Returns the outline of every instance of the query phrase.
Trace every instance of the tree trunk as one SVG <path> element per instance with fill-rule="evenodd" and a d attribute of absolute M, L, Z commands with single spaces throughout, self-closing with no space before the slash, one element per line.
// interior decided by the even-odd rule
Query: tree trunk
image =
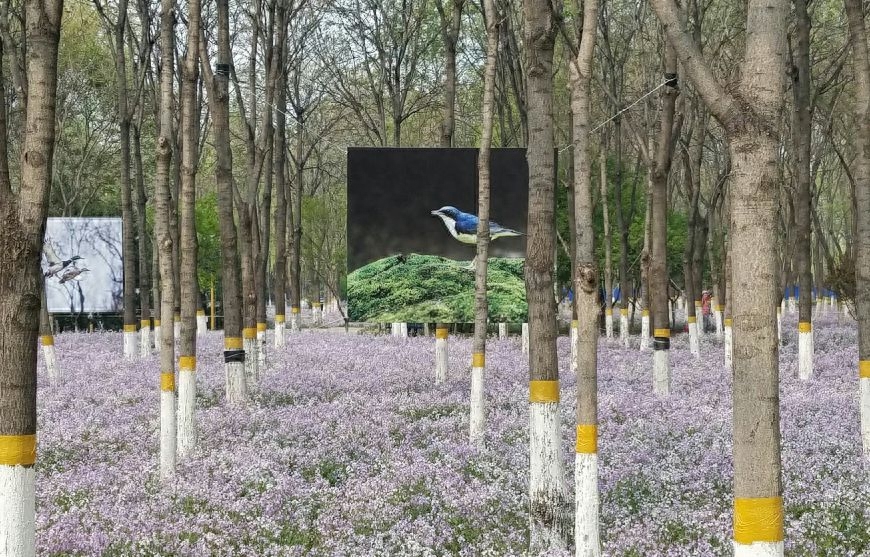
<path fill-rule="evenodd" d="M 602 141 L 599 152 L 600 191 L 602 206 L 605 262 L 604 275 L 605 297 L 604 302 L 605 306 L 605 324 L 606 338 L 611 339 L 613 335 L 613 319 L 612 298 L 613 288 L 612 265 L 612 238 L 610 226 L 609 203 L 609 194 L 607 180 L 607 159 L 605 147 L 606 143 Z"/>
<path fill-rule="evenodd" d="M 795 14 L 795 40 L 793 48 L 791 75 L 792 79 L 793 103 L 792 135 L 794 155 L 794 173 L 797 187 L 795 204 L 796 232 L 795 261 L 797 269 L 799 289 L 798 357 L 799 378 L 806 381 L 812 377 L 813 367 L 812 296 L 813 289 L 811 259 L 811 156 L 812 110 L 810 95 L 810 21 L 806 0 L 792 0 Z"/>
<path fill-rule="evenodd" d="M 701 187 L 700 176 L 704 140 L 706 133 L 706 116 L 697 119 L 692 131 L 689 135 L 689 150 L 683 156 L 685 176 L 684 182 L 688 193 L 686 246 L 683 253 L 684 295 L 686 303 L 687 326 L 690 338 L 690 351 L 696 358 L 700 358 L 700 349 L 697 319 L 698 315 L 695 301 L 700 299 L 699 293 L 695 291 L 694 270 L 694 254 L 697 249 L 696 244 L 699 235 L 698 228 L 700 191 Z"/>
<path fill-rule="evenodd" d="M 176 410 L 174 346 L 174 330 L 172 326 L 174 313 L 175 275 L 173 271 L 173 238 L 171 232 L 171 222 L 173 215 L 170 188 L 172 156 L 172 91 L 173 83 L 175 8 L 174 0 L 161 0 L 160 47 L 161 54 L 160 89 L 160 132 L 157 140 L 156 151 L 157 167 L 155 177 L 155 223 L 161 280 L 161 317 L 164 325 L 161 330 L 160 369 L 161 404 L 160 421 L 160 479 L 167 480 L 174 475 L 176 463 Z"/>
<path fill-rule="evenodd" d="M 640 259 L 640 305 L 642 309 L 641 320 L 640 350 L 648 350 L 650 345 L 650 317 L 649 313 L 650 283 L 650 274 L 651 252 L 653 191 L 654 187 L 652 173 L 649 171 L 647 181 L 645 211 L 644 232 L 643 246 Z M 635 309 L 638 304 L 636 300 Z"/>
<path fill-rule="evenodd" d="M 777 300 L 777 196 L 779 183 L 778 164 L 780 150 L 778 118 L 782 108 L 786 18 L 788 5 L 787 0 L 769 0 L 763 3 L 749 3 L 746 19 L 746 39 L 741 82 L 734 93 L 725 89 L 717 80 L 693 39 L 682 28 L 680 11 L 674 0 L 652 0 L 652 5 L 697 92 L 724 129 L 730 150 L 732 199 L 730 241 L 742 251 L 732 262 L 733 354 L 734 551 L 736 556 L 783 556 L 783 513 L 781 480 L 778 351 L 775 320 L 775 307 Z"/>
<path fill-rule="evenodd" d="M 39 327 L 40 343 L 42 347 L 43 357 L 47 376 L 51 385 L 57 385 L 60 381 L 60 373 L 56 358 L 54 338 L 51 326 L 51 319 L 47 307 L 47 303 L 45 289 L 43 288 L 40 298 L 41 298 L 40 320 Z"/>
<path fill-rule="evenodd" d="M 575 305 L 578 324 L 575 343 L 577 356 L 577 420 L 575 462 L 575 556 L 580 557 L 596 557 L 600 556 L 597 437 L 597 356 L 599 304 L 598 269 L 594 243 L 594 208 L 592 191 L 591 162 L 589 139 L 591 92 L 593 80 L 592 65 L 598 21 L 598 4 L 596 0 L 586 0 L 583 4 L 583 25 L 582 36 L 575 62 L 569 65 L 574 145 L 574 201 L 576 246 L 574 256 L 574 277 Z M 601 189 L 606 215 L 606 160 L 602 155 Z"/>
<path fill-rule="evenodd" d="M 527 250 L 525 273 L 530 332 L 530 554 L 539 554 L 551 548 L 568 549 L 571 533 L 569 522 L 570 512 L 560 447 L 559 384 L 556 345 L 556 308 L 553 294 L 555 243 L 554 200 L 555 178 L 553 119 L 553 61 L 556 30 L 553 4 L 547 0 L 524 0 L 524 35 L 525 39 L 529 137 L 527 152 L 529 172 L 529 208 Z"/>
<path fill-rule="evenodd" d="M 149 236 L 146 225 L 147 201 L 144 180 L 144 172 L 141 148 L 141 135 L 139 125 L 134 124 L 132 137 L 133 153 L 133 160 L 136 177 L 136 211 L 138 242 L 138 263 L 139 295 L 141 312 L 140 345 L 140 357 L 150 356 L 152 350 L 151 329 L 151 269 L 149 255 Z"/>
<path fill-rule="evenodd" d="M 856 309 L 858 325 L 859 363 L 861 418 L 861 429 L 865 456 L 870 458 L 870 56 L 868 52 L 868 36 L 864 22 L 860 0 L 845 0 L 845 4 L 853 53 L 853 69 L 857 86 L 856 103 L 856 120 L 859 125 L 855 138 L 857 154 L 853 172 L 855 183 L 855 209 L 854 216 L 856 230 L 854 244 L 856 277 L 855 291 Z"/>
<path fill-rule="evenodd" d="M 650 302 L 654 344 L 654 359 L 653 380 L 654 392 L 660 396 L 669 396 L 671 383 L 669 358 L 670 338 L 669 300 L 668 292 L 670 283 L 667 264 L 667 224 L 668 202 L 668 181 L 672 157 L 672 139 L 674 124 L 676 99 L 678 94 L 677 83 L 677 65 L 676 54 L 672 47 L 666 44 L 664 55 L 664 79 L 667 84 L 662 94 L 662 106 L 659 132 L 656 149 L 656 158 L 652 169 L 651 216 L 650 242 L 651 246 L 651 255 L 647 296 Z"/>
<path fill-rule="evenodd" d="M 123 281 L 123 353 L 126 360 L 134 360 L 139 350 L 137 344 L 136 293 L 136 249 L 135 236 L 136 232 L 132 206 L 131 161 L 131 112 L 129 108 L 127 96 L 127 83 L 128 79 L 126 65 L 125 33 L 127 26 L 127 0 L 120 0 L 118 6 L 118 18 L 113 30 L 116 87 L 118 96 L 117 105 L 117 115 L 119 120 L 120 164 L 121 213 L 122 217 Z"/>
<path fill-rule="evenodd" d="M 305 114 L 301 111 L 297 112 L 296 132 L 295 183 L 291 192 L 292 202 L 292 241 L 290 249 L 291 265 L 291 330 L 295 332 L 299 330 L 301 326 L 300 318 L 301 296 L 301 251 L 302 231 L 301 216 L 302 198 L 304 190 L 304 174 L 303 170 L 304 144 L 304 122 Z"/>
<path fill-rule="evenodd" d="M 228 0 L 217 0 L 218 53 L 214 71 L 208 66 L 205 45 L 201 43 L 200 50 L 204 78 L 209 87 L 210 110 L 213 116 L 213 136 L 216 157 L 215 176 L 218 193 L 218 213 L 220 228 L 222 280 L 222 305 L 224 321 L 224 354 L 227 402 L 232 405 L 243 405 L 248 397 L 244 369 L 245 358 L 242 339 L 241 292 L 236 229 L 233 211 L 234 202 L 233 197 L 232 152 L 230 144 L 229 113 L 229 76 L 232 59 L 230 49 Z"/>
<path fill-rule="evenodd" d="M 57 55 L 63 4 L 62 0 L 30 0 L 25 3 L 26 30 L 24 40 L 28 49 L 26 64 L 27 88 L 23 143 L 21 151 L 21 183 L 16 196 L 7 184 L 0 182 L 0 217 L 4 223 L 0 230 L 0 248 L 5 255 L 0 265 L 0 380 L 4 393 L 0 399 L 0 535 L 5 553 L 19 557 L 35 557 L 35 499 L 37 344 L 41 295 L 44 289 L 40 263 L 52 176 L 52 163 L 55 140 L 55 114 L 57 95 Z"/>
<path fill-rule="evenodd" d="M 455 115 L 457 75 L 456 60 L 458 43 L 465 0 L 451 0 L 452 10 L 450 14 L 446 14 L 440 1 L 436 3 L 441 21 L 443 42 L 445 51 L 444 109 L 440 141 L 441 147 L 452 147 L 454 142 L 455 126 Z"/>
<path fill-rule="evenodd" d="M 275 214 L 274 218 L 275 242 L 274 275 L 273 282 L 274 302 L 276 307 L 275 316 L 275 348 L 284 346 L 285 341 L 286 305 L 286 290 L 287 244 L 286 240 L 287 214 L 286 154 L 286 125 L 287 95 L 285 74 L 282 70 L 279 74 L 276 89 L 277 95 L 275 117 L 276 124 L 273 151 L 273 164 L 275 191 Z M 285 66 L 286 54 L 282 54 L 281 68 Z"/>
<path fill-rule="evenodd" d="M 494 0 L 485 0 L 484 11 L 487 39 L 486 59 L 484 69 L 484 90 L 482 108 L 482 125 L 481 142 L 477 161 L 478 171 L 478 215 L 475 280 L 475 315 L 472 354 L 471 396 L 470 409 L 470 441 L 481 446 L 484 438 L 485 416 L 484 378 L 486 342 L 488 317 L 487 278 L 490 235 L 489 225 L 490 213 L 490 168 L 493 121 L 494 84 L 498 50 L 499 16 L 495 9 Z"/>
<path fill-rule="evenodd" d="M 620 330 L 620 337 L 623 342 L 623 346 L 627 348 L 629 344 L 628 299 L 628 266 L 629 232 L 630 223 L 625 214 L 623 203 L 622 181 L 623 177 L 622 166 L 622 149 L 621 126 L 618 117 L 614 123 L 614 138 L 616 158 L 615 192 L 616 196 L 616 210 L 617 224 L 619 231 L 620 253 L 618 270 L 619 284 Z"/>
<path fill-rule="evenodd" d="M 198 97 L 200 18 L 200 0 L 188 0 L 188 14 L 187 51 L 183 65 L 181 91 L 181 131 L 182 151 L 180 201 L 179 206 L 181 220 L 180 229 L 181 255 L 180 259 L 181 335 L 179 346 L 178 425 L 178 457 L 184 458 L 190 455 L 196 444 L 195 400 L 196 396 L 196 355 L 197 317 L 199 306 L 199 293 L 197 273 L 197 258 L 198 248 L 195 213 L 196 195 L 196 183 L 199 155 L 199 108 Z"/>

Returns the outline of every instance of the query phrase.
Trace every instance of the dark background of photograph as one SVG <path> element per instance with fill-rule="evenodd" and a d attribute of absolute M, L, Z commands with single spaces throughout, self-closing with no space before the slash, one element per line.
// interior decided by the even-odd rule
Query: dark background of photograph
<path fill-rule="evenodd" d="M 451 236 L 440 218 L 430 215 L 431 211 L 450 204 L 463 212 L 477 214 L 478 195 L 477 148 L 348 148 L 348 179 L 348 272 L 353 271 L 369 263 L 391 255 L 413 253 L 442 256 L 457 260 L 472 260 L 476 252 L 474 244 L 463 244 Z M 502 148 L 491 150 L 491 197 L 490 220 L 525 234 L 528 202 L 528 168 L 524 148 Z M 490 248 L 490 257 L 524 257 L 526 244 L 525 236 L 495 239 Z"/>

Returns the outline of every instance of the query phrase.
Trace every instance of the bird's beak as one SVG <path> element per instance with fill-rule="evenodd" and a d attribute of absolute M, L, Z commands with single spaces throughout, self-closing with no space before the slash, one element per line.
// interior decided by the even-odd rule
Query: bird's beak
<path fill-rule="evenodd" d="M 429 213 L 433 216 L 440 216 L 441 214 L 442 213 L 438 210 L 434 210 Z"/>

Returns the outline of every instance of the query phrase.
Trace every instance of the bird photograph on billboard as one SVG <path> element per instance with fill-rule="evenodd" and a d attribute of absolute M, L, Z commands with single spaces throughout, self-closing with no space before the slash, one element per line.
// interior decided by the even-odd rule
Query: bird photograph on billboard
<path fill-rule="evenodd" d="M 122 250 L 122 223 L 120 218 L 48 218 L 43 249 L 42 266 L 46 289 L 46 301 L 49 312 L 74 314 L 93 313 L 112 313 L 121 311 L 122 305 L 123 277 Z"/>
<path fill-rule="evenodd" d="M 348 153 L 348 268 L 347 291 L 349 320 L 359 322 L 417 322 L 469 323 L 473 321 L 478 193 L 477 148 L 349 148 Z M 527 320 L 524 274 L 528 196 L 528 170 L 524 148 L 493 149 L 491 159 L 490 245 L 488 267 L 488 298 L 490 319 L 494 322 L 523 322 Z"/>

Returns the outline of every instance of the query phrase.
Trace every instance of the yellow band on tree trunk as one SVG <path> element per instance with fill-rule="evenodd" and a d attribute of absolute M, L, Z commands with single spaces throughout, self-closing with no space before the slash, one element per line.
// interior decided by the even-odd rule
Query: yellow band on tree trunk
<path fill-rule="evenodd" d="M 180 370 L 185 371 L 194 371 L 196 368 L 196 356 L 181 356 L 179 359 L 179 366 Z"/>
<path fill-rule="evenodd" d="M 265 323 L 257 323 L 256 330 L 259 332 L 265 332 L 267 329 L 267 324 Z"/>
<path fill-rule="evenodd" d="M 654 337 L 658 337 L 669 338 L 670 336 L 670 329 L 666 328 L 656 328 L 658 329 L 654 329 L 654 333 L 653 335 Z"/>
<path fill-rule="evenodd" d="M 291 307 L 291 312 L 292 314 L 296 314 L 300 313 L 300 308 L 298 307 Z"/>
<path fill-rule="evenodd" d="M 626 308 L 621 308 L 620 311 L 620 315 L 623 316 L 628 316 L 628 309 Z"/>
<path fill-rule="evenodd" d="M 801 333 L 805 333 L 812 332 L 812 323 L 810 322 L 799 322 L 798 327 L 799 332 Z"/>
<path fill-rule="evenodd" d="M 724 319 L 724 326 L 727 327 L 732 327 L 733 323 L 733 322 L 732 318 L 728 318 Z"/>
<path fill-rule="evenodd" d="M 42 346 L 53 346 L 54 344 L 54 340 L 53 335 L 48 334 L 50 335 L 42 335 L 41 338 L 41 342 Z"/>
<path fill-rule="evenodd" d="M 275 323 L 284 323 L 285 321 L 285 316 L 282 314 L 276 314 L 275 317 Z"/>
<path fill-rule="evenodd" d="M 150 328 L 151 324 L 150 320 L 146 319 L 145 320 L 141 320 L 141 328 Z"/>
<path fill-rule="evenodd" d="M 0 435 L 0 465 L 7 466 L 25 466 L 34 465 L 36 458 L 36 434 L 29 435 Z"/>
<path fill-rule="evenodd" d="M 225 337 L 224 342 L 224 348 L 227 350 L 238 350 L 243 348 L 243 343 L 242 338 L 236 337 Z"/>
<path fill-rule="evenodd" d="M 472 367 L 479 368 L 485 368 L 485 353 L 472 353 Z"/>
<path fill-rule="evenodd" d="M 650 314 L 648 309 L 644 309 L 643 311 L 642 309 L 642 317 L 649 317 Z"/>
<path fill-rule="evenodd" d="M 201 310 L 197 310 L 196 315 L 199 316 L 203 316 L 205 315 L 205 311 L 200 309 Z"/>
<path fill-rule="evenodd" d="M 610 316 L 614 315 L 613 314 L 613 310 L 608 308 L 608 309 L 605 310 L 605 315 Z"/>
<path fill-rule="evenodd" d="M 161 390 L 166 392 L 175 390 L 175 379 L 174 372 L 162 372 L 160 376 L 160 386 Z"/>
<path fill-rule="evenodd" d="M 597 426 L 593 424 L 582 424 L 577 426 L 576 447 L 576 453 L 589 454 L 593 454 L 597 453 Z"/>
<path fill-rule="evenodd" d="M 449 332 L 447 328 L 436 328 L 435 335 L 436 339 L 447 339 L 448 337 Z"/>
<path fill-rule="evenodd" d="M 697 318 L 694 316 L 690 316 L 687 318 L 687 322 L 690 323 L 695 323 L 697 322 Z"/>
<path fill-rule="evenodd" d="M 254 327 L 245 327 L 243 330 L 243 338 L 246 339 L 255 339 L 256 337 L 256 333 L 257 329 Z"/>
<path fill-rule="evenodd" d="M 161 320 L 159 319 L 155 319 L 154 321 L 154 325 L 155 327 L 159 327 L 161 324 Z"/>
<path fill-rule="evenodd" d="M 859 363 L 859 378 L 870 379 L 870 360 L 860 360 Z"/>
<path fill-rule="evenodd" d="M 784 539 L 783 522 L 783 509 L 781 497 L 771 497 L 767 498 L 734 498 L 734 541 L 741 544 L 747 545 L 757 542 L 779 542 Z"/>
<path fill-rule="evenodd" d="M 125 333 L 130 332 L 136 332 L 137 328 L 135 324 L 126 324 L 123 326 L 123 330 Z"/>
<path fill-rule="evenodd" d="M 559 402 L 559 380 L 532 380 L 530 383 L 530 402 L 535 403 L 540 403 Z"/>

